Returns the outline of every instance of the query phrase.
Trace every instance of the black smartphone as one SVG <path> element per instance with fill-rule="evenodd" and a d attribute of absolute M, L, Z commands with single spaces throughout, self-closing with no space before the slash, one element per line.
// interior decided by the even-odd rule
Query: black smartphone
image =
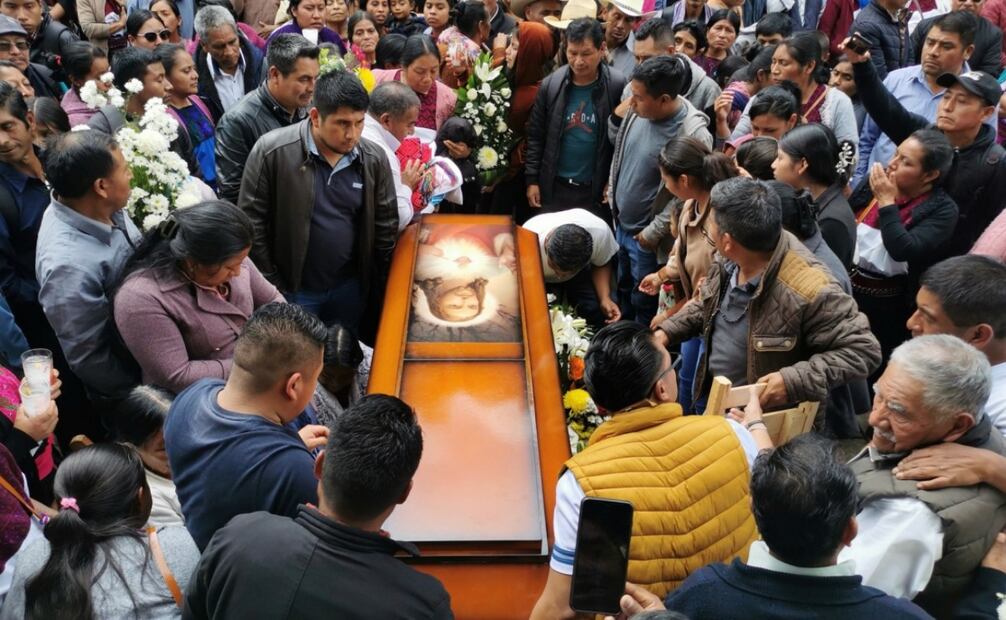
<path fill-rule="evenodd" d="M 633 518 L 633 506 L 629 502 L 603 498 L 585 497 L 581 502 L 569 605 L 575 612 L 616 615 L 620 612 L 619 601 L 624 594 Z"/>
<path fill-rule="evenodd" d="M 850 36 L 848 41 L 845 47 L 860 55 L 867 53 L 872 46 L 872 42 L 858 32 L 854 32 Z"/>

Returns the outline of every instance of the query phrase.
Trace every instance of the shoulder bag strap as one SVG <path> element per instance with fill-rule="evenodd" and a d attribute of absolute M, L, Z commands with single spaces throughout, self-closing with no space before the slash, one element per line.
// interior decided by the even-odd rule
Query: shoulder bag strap
<path fill-rule="evenodd" d="M 44 516 L 38 512 L 30 502 L 7 480 L 2 476 L 0 476 L 0 486 L 13 495 L 29 514 L 41 522 L 45 522 Z"/>
<path fill-rule="evenodd" d="M 183 599 L 181 591 L 167 563 L 165 558 L 157 536 L 155 527 L 148 527 L 149 546 L 157 567 L 174 599 L 178 608 L 183 608 Z"/>

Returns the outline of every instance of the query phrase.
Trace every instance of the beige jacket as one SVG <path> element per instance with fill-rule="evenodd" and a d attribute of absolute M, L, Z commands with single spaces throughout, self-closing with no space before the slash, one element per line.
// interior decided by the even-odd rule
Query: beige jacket
<path fill-rule="evenodd" d="M 670 228 L 675 240 L 664 272 L 670 281 L 680 279 L 686 298 L 691 298 L 697 283 L 706 275 L 713 262 L 716 249 L 714 241 L 709 230 L 711 219 L 711 210 L 708 205 L 702 212 L 697 212 L 698 204 L 694 199 L 685 202 L 676 219 L 671 221 Z"/>

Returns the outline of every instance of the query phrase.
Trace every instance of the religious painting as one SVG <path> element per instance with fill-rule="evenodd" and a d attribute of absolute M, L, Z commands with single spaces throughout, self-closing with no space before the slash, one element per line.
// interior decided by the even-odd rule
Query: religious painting
<path fill-rule="evenodd" d="M 436 223 L 422 225 L 413 277 L 409 340 L 415 342 L 521 342 L 517 264 L 512 227 L 504 224 L 485 225 Z"/>

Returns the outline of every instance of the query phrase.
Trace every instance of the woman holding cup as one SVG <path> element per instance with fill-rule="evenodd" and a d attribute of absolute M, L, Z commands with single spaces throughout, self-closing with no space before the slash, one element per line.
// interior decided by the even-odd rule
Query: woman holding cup
<path fill-rule="evenodd" d="M 51 352 L 44 350 L 34 350 L 24 353 L 22 363 L 26 373 L 32 372 L 31 381 L 27 376 L 21 382 L 12 371 L 0 365 L 0 441 L 12 454 L 25 475 L 32 498 L 46 504 L 52 501 L 52 486 L 55 470 L 53 455 L 53 432 L 58 421 L 58 412 L 54 398 L 58 398 L 61 383 L 58 379 L 58 372 L 52 369 Z M 46 372 L 44 384 L 40 380 L 39 372 Z M 48 364 L 39 361 L 45 357 L 43 352 L 48 354 Z M 41 383 L 42 397 L 38 392 Z"/>
<path fill-rule="evenodd" d="M 314 44 L 329 43 L 334 44 L 343 56 L 346 52 L 346 46 L 341 36 L 326 26 L 326 8 L 324 0 L 291 0 L 288 7 L 288 11 L 291 21 L 273 31 L 270 36 L 270 41 L 280 34 L 289 33 L 300 34 Z"/>

